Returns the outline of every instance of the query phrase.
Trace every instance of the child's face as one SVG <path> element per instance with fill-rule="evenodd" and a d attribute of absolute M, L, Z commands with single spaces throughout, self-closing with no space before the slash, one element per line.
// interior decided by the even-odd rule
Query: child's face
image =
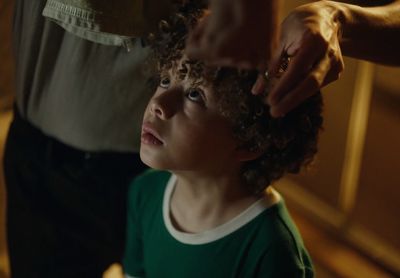
<path fill-rule="evenodd" d="M 195 80 L 188 78 L 189 74 L 179 77 L 177 72 L 183 68 L 181 59 L 175 68 L 161 73 L 161 81 L 144 114 L 141 142 L 140 155 L 144 163 L 154 168 L 181 171 L 206 171 L 214 173 L 227 169 L 232 169 L 233 164 L 237 164 L 236 154 L 237 144 L 228 121 L 220 115 L 217 106 L 217 102 L 210 87 L 205 84 L 196 84 Z"/>

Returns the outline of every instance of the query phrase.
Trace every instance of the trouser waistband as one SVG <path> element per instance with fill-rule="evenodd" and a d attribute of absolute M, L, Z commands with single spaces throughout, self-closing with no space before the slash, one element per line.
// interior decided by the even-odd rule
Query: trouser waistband
<path fill-rule="evenodd" d="M 26 120 L 22 118 L 17 108 L 14 108 L 14 118 L 9 131 L 16 134 L 16 140 L 24 140 L 26 144 L 30 145 L 29 147 L 31 150 L 34 146 L 39 151 L 45 151 L 51 154 L 51 156 L 62 160 L 91 161 L 97 161 L 111 165 L 116 167 L 115 163 L 119 164 L 130 163 L 138 160 L 139 156 L 137 153 L 130 153 L 107 151 L 94 152 L 81 150 L 63 143 L 56 139 L 45 134 L 39 129 Z"/>

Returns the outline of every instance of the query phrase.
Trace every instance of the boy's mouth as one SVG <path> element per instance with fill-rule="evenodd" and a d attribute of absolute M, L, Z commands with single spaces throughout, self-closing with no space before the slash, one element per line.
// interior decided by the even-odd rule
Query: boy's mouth
<path fill-rule="evenodd" d="M 158 133 L 152 128 L 150 123 L 148 122 L 144 122 L 142 126 L 141 141 L 143 144 L 154 145 L 163 145 L 164 143 Z"/>

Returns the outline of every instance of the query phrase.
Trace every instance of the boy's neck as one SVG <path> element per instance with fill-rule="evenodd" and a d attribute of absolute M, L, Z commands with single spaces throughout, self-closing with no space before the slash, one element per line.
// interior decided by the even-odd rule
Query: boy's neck
<path fill-rule="evenodd" d="M 203 174 L 197 176 L 191 173 L 174 173 L 177 177 L 177 182 L 173 193 L 171 197 L 170 209 L 170 213 L 172 221 L 176 229 L 186 232 L 199 232 L 211 229 L 227 222 L 245 210 L 259 198 L 248 192 L 242 183 L 240 178 L 230 175 L 222 176 L 207 176 Z"/>

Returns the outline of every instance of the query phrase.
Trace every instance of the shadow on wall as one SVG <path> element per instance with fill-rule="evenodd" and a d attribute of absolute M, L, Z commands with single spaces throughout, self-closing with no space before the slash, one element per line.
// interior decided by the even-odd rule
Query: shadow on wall
<path fill-rule="evenodd" d="M 11 42 L 11 25 L 14 0 L 2 0 L 0 3 L 0 42 L 1 40 L 0 49 L 0 60 L 2 61 L 0 65 L 0 112 L 11 109 L 13 100 L 14 90 L 14 64 L 12 59 Z"/>

